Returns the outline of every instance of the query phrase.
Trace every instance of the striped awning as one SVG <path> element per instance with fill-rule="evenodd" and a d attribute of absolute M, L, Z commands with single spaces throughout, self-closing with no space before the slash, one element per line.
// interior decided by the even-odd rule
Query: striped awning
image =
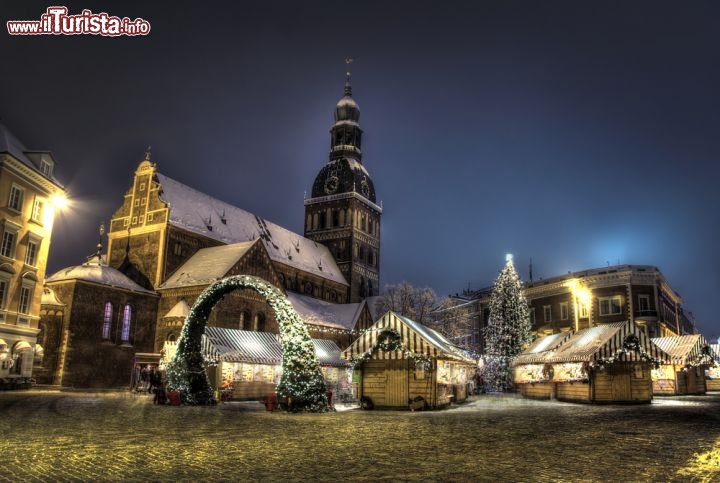
<path fill-rule="evenodd" d="M 552 356 L 558 347 L 571 338 L 574 332 L 563 332 L 555 334 L 547 335 L 537 339 L 513 361 L 513 366 L 528 364 L 541 364 L 546 362 L 547 358 Z"/>
<path fill-rule="evenodd" d="M 712 352 L 708 354 L 709 345 L 706 339 L 700 334 L 663 337 L 650 339 L 651 341 L 670 356 L 672 364 L 689 365 L 712 364 L 713 360 Z"/>
<path fill-rule="evenodd" d="M 621 361 L 642 361 L 641 354 L 636 351 L 623 351 L 623 345 L 630 335 L 635 336 L 639 343 L 640 350 L 653 358 L 667 362 L 671 357 L 650 341 L 643 331 L 630 321 L 599 325 L 591 328 L 581 330 L 573 334 L 566 342 L 561 345 L 544 362 L 591 362 L 616 358 Z"/>
<path fill-rule="evenodd" d="M 426 356 L 432 358 L 453 359 L 475 364 L 476 360 L 471 357 L 470 353 L 456 346 L 438 332 L 414 321 L 390 311 L 384 315 L 370 327 L 342 353 L 342 358 L 346 360 L 352 360 L 371 352 L 377 346 L 380 334 L 386 329 L 394 329 L 400 336 L 402 345 L 405 350 L 413 354 Z M 378 350 L 370 358 L 375 359 L 402 359 L 406 357 L 402 350 L 386 352 Z"/>
<path fill-rule="evenodd" d="M 278 334 L 212 327 L 206 327 L 201 342 L 201 350 L 205 358 L 216 361 L 278 365 L 282 364 L 282 347 Z M 340 358 L 341 350 L 333 340 L 312 339 L 320 365 L 338 367 L 349 367 L 348 363 Z M 165 342 L 164 359 L 167 363 L 173 358 L 176 351 L 177 342 Z"/>

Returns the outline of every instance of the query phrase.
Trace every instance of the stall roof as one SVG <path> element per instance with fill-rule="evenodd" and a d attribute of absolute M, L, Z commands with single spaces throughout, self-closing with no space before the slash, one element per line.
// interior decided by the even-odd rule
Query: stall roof
<path fill-rule="evenodd" d="M 279 335 L 266 332 L 259 332 L 213 327 L 206 327 L 202 340 L 202 352 L 206 358 L 218 361 L 231 362 L 241 362 L 261 364 L 279 365 L 282 361 L 282 346 L 279 339 Z M 348 363 L 340 358 L 341 350 L 332 340 L 312 339 L 319 364 L 340 367 L 347 367 Z M 171 360 L 176 350 L 176 343 L 165 342 L 165 361 Z"/>
<path fill-rule="evenodd" d="M 368 353 L 377 345 L 379 334 L 385 329 L 393 329 L 400 334 L 402 344 L 410 353 L 436 358 L 453 359 L 475 364 L 476 361 L 469 352 L 458 347 L 436 331 L 397 313 L 390 311 L 385 314 L 370 327 L 344 351 L 342 355 L 343 359 L 350 360 Z M 393 352 L 387 352 L 379 351 L 372 355 L 372 359 L 395 359 L 404 358 L 406 355 Z"/>
<path fill-rule="evenodd" d="M 673 364 L 689 365 L 712 364 L 713 358 L 712 352 L 709 354 L 702 352 L 711 349 L 706 339 L 700 334 L 694 334 L 690 335 L 674 336 L 655 338 L 651 339 L 651 341 L 670 356 Z"/>
<path fill-rule="evenodd" d="M 609 359 L 619 356 L 620 360 L 627 361 L 641 361 L 640 354 L 633 351 L 629 352 L 623 352 L 623 344 L 629 336 L 634 335 L 638 340 L 640 348 L 647 354 L 657 359 L 668 361 L 670 357 L 650 341 L 643 331 L 630 321 L 604 324 L 581 330 L 575 333 L 571 337 L 548 356 L 545 362 L 590 362 Z"/>
<path fill-rule="evenodd" d="M 547 358 L 552 356 L 557 348 L 573 336 L 573 332 L 562 332 L 554 334 L 547 335 L 537 339 L 524 351 L 519 355 L 513 363 L 514 366 L 523 364 L 544 363 Z"/>

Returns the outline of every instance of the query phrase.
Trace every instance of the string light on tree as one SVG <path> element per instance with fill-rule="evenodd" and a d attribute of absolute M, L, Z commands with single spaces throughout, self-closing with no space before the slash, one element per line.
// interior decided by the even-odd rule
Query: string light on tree
<path fill-rule="evenodd" d="M 498 277 L 494 285 L 491 297 L 488 325 L 485 330 L 486 354 L 483 358 L 483 378 L 488 389 L 492 391 L 508 391 L 512 389 L 513 383 L 511 365 L 513 361 L 530 341 L 530 327 L 528 303 L 522 291 L 522 284 L 513 264 L 513 254 L 507 254 L 505 266 Z"/>

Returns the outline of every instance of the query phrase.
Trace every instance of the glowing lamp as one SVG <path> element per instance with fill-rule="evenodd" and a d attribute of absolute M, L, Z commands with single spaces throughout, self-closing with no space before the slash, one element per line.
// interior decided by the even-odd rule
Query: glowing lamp
<path fill-rule="evenodd" d="M 64 193 L 56 193 L 50 197 L 50 202 L 55 208 L 60 209 L 66 208 L 68 205 L 68 199 Z"/>

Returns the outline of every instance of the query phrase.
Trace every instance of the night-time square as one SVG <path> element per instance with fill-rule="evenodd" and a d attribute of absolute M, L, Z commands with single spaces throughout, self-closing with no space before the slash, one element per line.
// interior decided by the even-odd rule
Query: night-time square
<path fill-rule="evenodd" d="M 709 1 L 569 2 L 492 1 L 286 2 L 75 2 L 59 4 L 11 0 L 0 5 L 4 28 L 0 118 L 0 389 L 1 479 L 27 481 L 708 481 L 720 478 L 720 327 L 712 303 L 720 289 L 718 158 L 720 7 Z"/>

